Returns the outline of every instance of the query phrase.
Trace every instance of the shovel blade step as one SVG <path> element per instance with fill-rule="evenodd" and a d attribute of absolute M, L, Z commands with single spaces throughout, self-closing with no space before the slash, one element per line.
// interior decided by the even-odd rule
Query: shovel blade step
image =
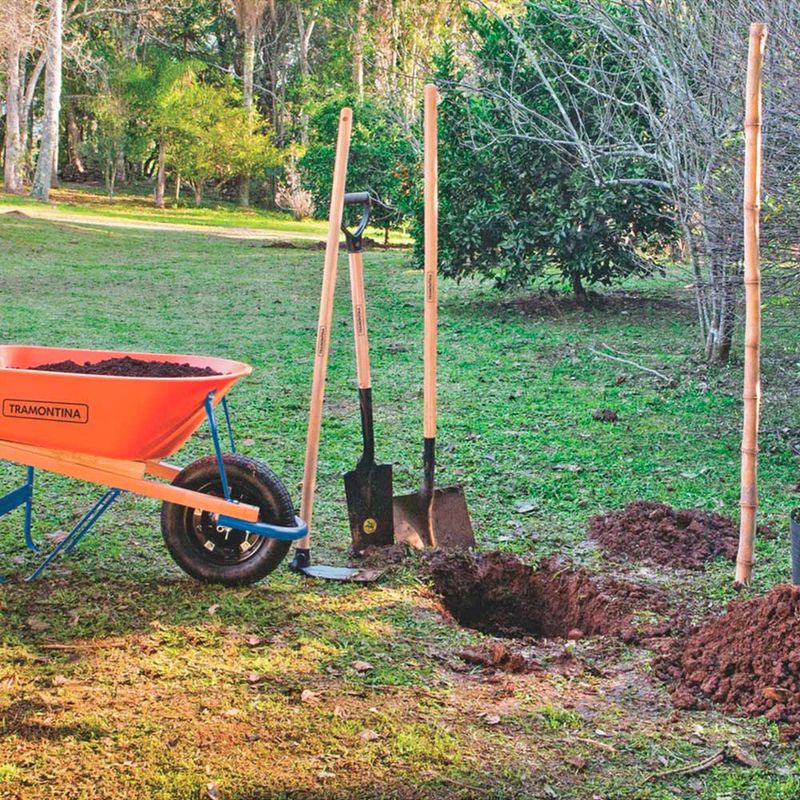
<path fill-rule="evenodd" d="M 392 465 L 374 465 L 366 470 L 354 470 L 344 474 L 344 480 L 353 551 L 358 553 L 370 546 L 388 546 L 394 543 L 394 531 L 392 501 Z"/>

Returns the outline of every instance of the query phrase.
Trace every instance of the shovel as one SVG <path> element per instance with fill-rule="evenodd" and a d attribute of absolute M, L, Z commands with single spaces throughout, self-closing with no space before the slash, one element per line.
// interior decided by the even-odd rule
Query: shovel
<path fill-rule="evenodd" d="M 352 110 L 344 107 L 340 114 L 333 178 L 328 231 L 323 274 L 323 282 L 319 316 L 309 417 L 301 503 L 301 513 L 309 528 L 309 533 L 297 542 L 293 558 L 289 565 L 290 570 L 307 576 L 338 581 L 355 580 L 359 574 L 359 570 L 323 565 L 311 565 L 310 540 L 312 516 L 317 474 L 320 436 L 330 339 L 339 247 L 339 230 L 343 214 L 344 193 L 352 123 Z"/>
<path fill-rule="evenodd" d="M 358 555 L 368 546 L 392 545 L 393 541 L 392 466 L 388 464 L 376 464 L 370 365 L 363 269 L 363 234 L 369 222 L 371 208 L 385 206 L 366 192 L 345 194 L 344 205 L 363 205 L 363 213 L 357 228 L 352 232 L 343 226 L 349 258 L 350 277 L 357 375 L 362 432 L 363 452 L 355 468 L 344 475 L 344 481 L 350 526 L 353 552 Z"/>
<path fill-rule="evenodd" d="M 424 351 L 424 414 L 423 479 L 419 492 L 395 497 L 393 504 L 395 540 L 419 548 L 429 547 L 445 549 L 474 547 L 475 539 L 463 489 L 460 485 L 435 489 L 435 445 L 437 421 L 436 392 L 438 269 L 438 146 L 437 113 L 438 91 L 434 85 L 426 85 L 424 132 L 425 145 L 424 164 L 425 190 Z"/>

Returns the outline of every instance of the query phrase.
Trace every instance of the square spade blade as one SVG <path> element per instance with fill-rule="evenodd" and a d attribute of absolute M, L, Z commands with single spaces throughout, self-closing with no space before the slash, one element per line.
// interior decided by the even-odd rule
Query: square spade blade
<path fill-rule="evenodd" d="M 459 485 L 442 488 L 437 488 L 434 492 L 430 513 L 432 537 L 436 547 L 442 549 L 469 549 L 475 547 L 475 538 L 463 488 Z"/>
<path fill-rule="evenodd" d="M 430 501 L 420 492 L 395 497 L 393 503 L 394 527 L 394 537 L 396 542 L 405 544 L 416 549 L 422 549 L 433 546 L 430 531 Z"/>
<path fill-rule="evenodd" d="M 367 468 L 355 469 L 344 475 L 345 488 L 353 551 L 358 553 L 370 546 L 382 546 L 394 544 L 394 531 L 392 501 L 392 465 L 380 465 L 374 464 Z"/>

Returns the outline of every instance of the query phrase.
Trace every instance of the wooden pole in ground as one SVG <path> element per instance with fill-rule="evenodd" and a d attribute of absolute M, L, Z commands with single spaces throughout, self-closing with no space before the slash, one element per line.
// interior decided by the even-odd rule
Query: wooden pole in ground
<path fill-rule="evenodd" d="M 762 70 L 766 37 L 766 25 L 754 22 L 750 27 L 746 96 L 745 129 L 744 222 L 744 278 L 746 301 L 746 318 L 744 352 L 743 421 L 740 506 L 741 510 L 740 532 L 735 582 L 746 585 L 751 582 L 758 501 L 757 470 L 760 399 L 761 284 L 760 271 L 759 227 L 761 198 L 762 124 Z"/>
<path fill-rule="evenodd" d="M 350 108 L 342 108 L 340 115 L 329 217 L 329 224 L 324 264 L 322 294 L 320 306 L 310 407 L 300 514 L 309 526 L 309 534 L 295 544 L 298 549 L 308 549 L 310 545 L 310 535 L 317 474 L 319 446 L 334 299 L 339 251 L 340 230 L 343 214 L 345 185 L 352 124 L 352 112 Z"/>

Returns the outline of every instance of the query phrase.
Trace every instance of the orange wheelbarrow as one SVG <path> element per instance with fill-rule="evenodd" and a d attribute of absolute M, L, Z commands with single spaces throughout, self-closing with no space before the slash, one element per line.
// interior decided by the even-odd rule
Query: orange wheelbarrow
<path fill-rule="evenodd" d="M 278 477 L 262 462 L 237 454 L 226 396 L 235 383 L 253 370 L 249 365 L 236 361 L 200 356 L 132 353 L 9 345 L 0 347 L 0 458 L 28 466 L 25 483 L 0 499 L 0 516 L 24 507 L 24 543 L 36 552 L 31 530 L 35 468 L 109 487 L 27 580 L 37 577 L 58 554 L 72 550 L 124 490 L 163 501 L 161 523 L 165 543 L 180 568 L 201 581 L 238 585 L 255 582 L 270 573 L 286 555 L 293 541 L 307 535 L 307 525 L 296 516 L 291 498 Z M 134 377 L 31 370 L 36 366 L 69 360 L 93 363 L 126 356 L 145 361 L 160 361 L 208 368 L 218 374 L 186 377 Z M 178 451 L 205 420 L 209 425 L 215 453 L 182 469 L 164 460 Z M 214 410 L 222 406 L 231 450 L 224 454 Z"/>

